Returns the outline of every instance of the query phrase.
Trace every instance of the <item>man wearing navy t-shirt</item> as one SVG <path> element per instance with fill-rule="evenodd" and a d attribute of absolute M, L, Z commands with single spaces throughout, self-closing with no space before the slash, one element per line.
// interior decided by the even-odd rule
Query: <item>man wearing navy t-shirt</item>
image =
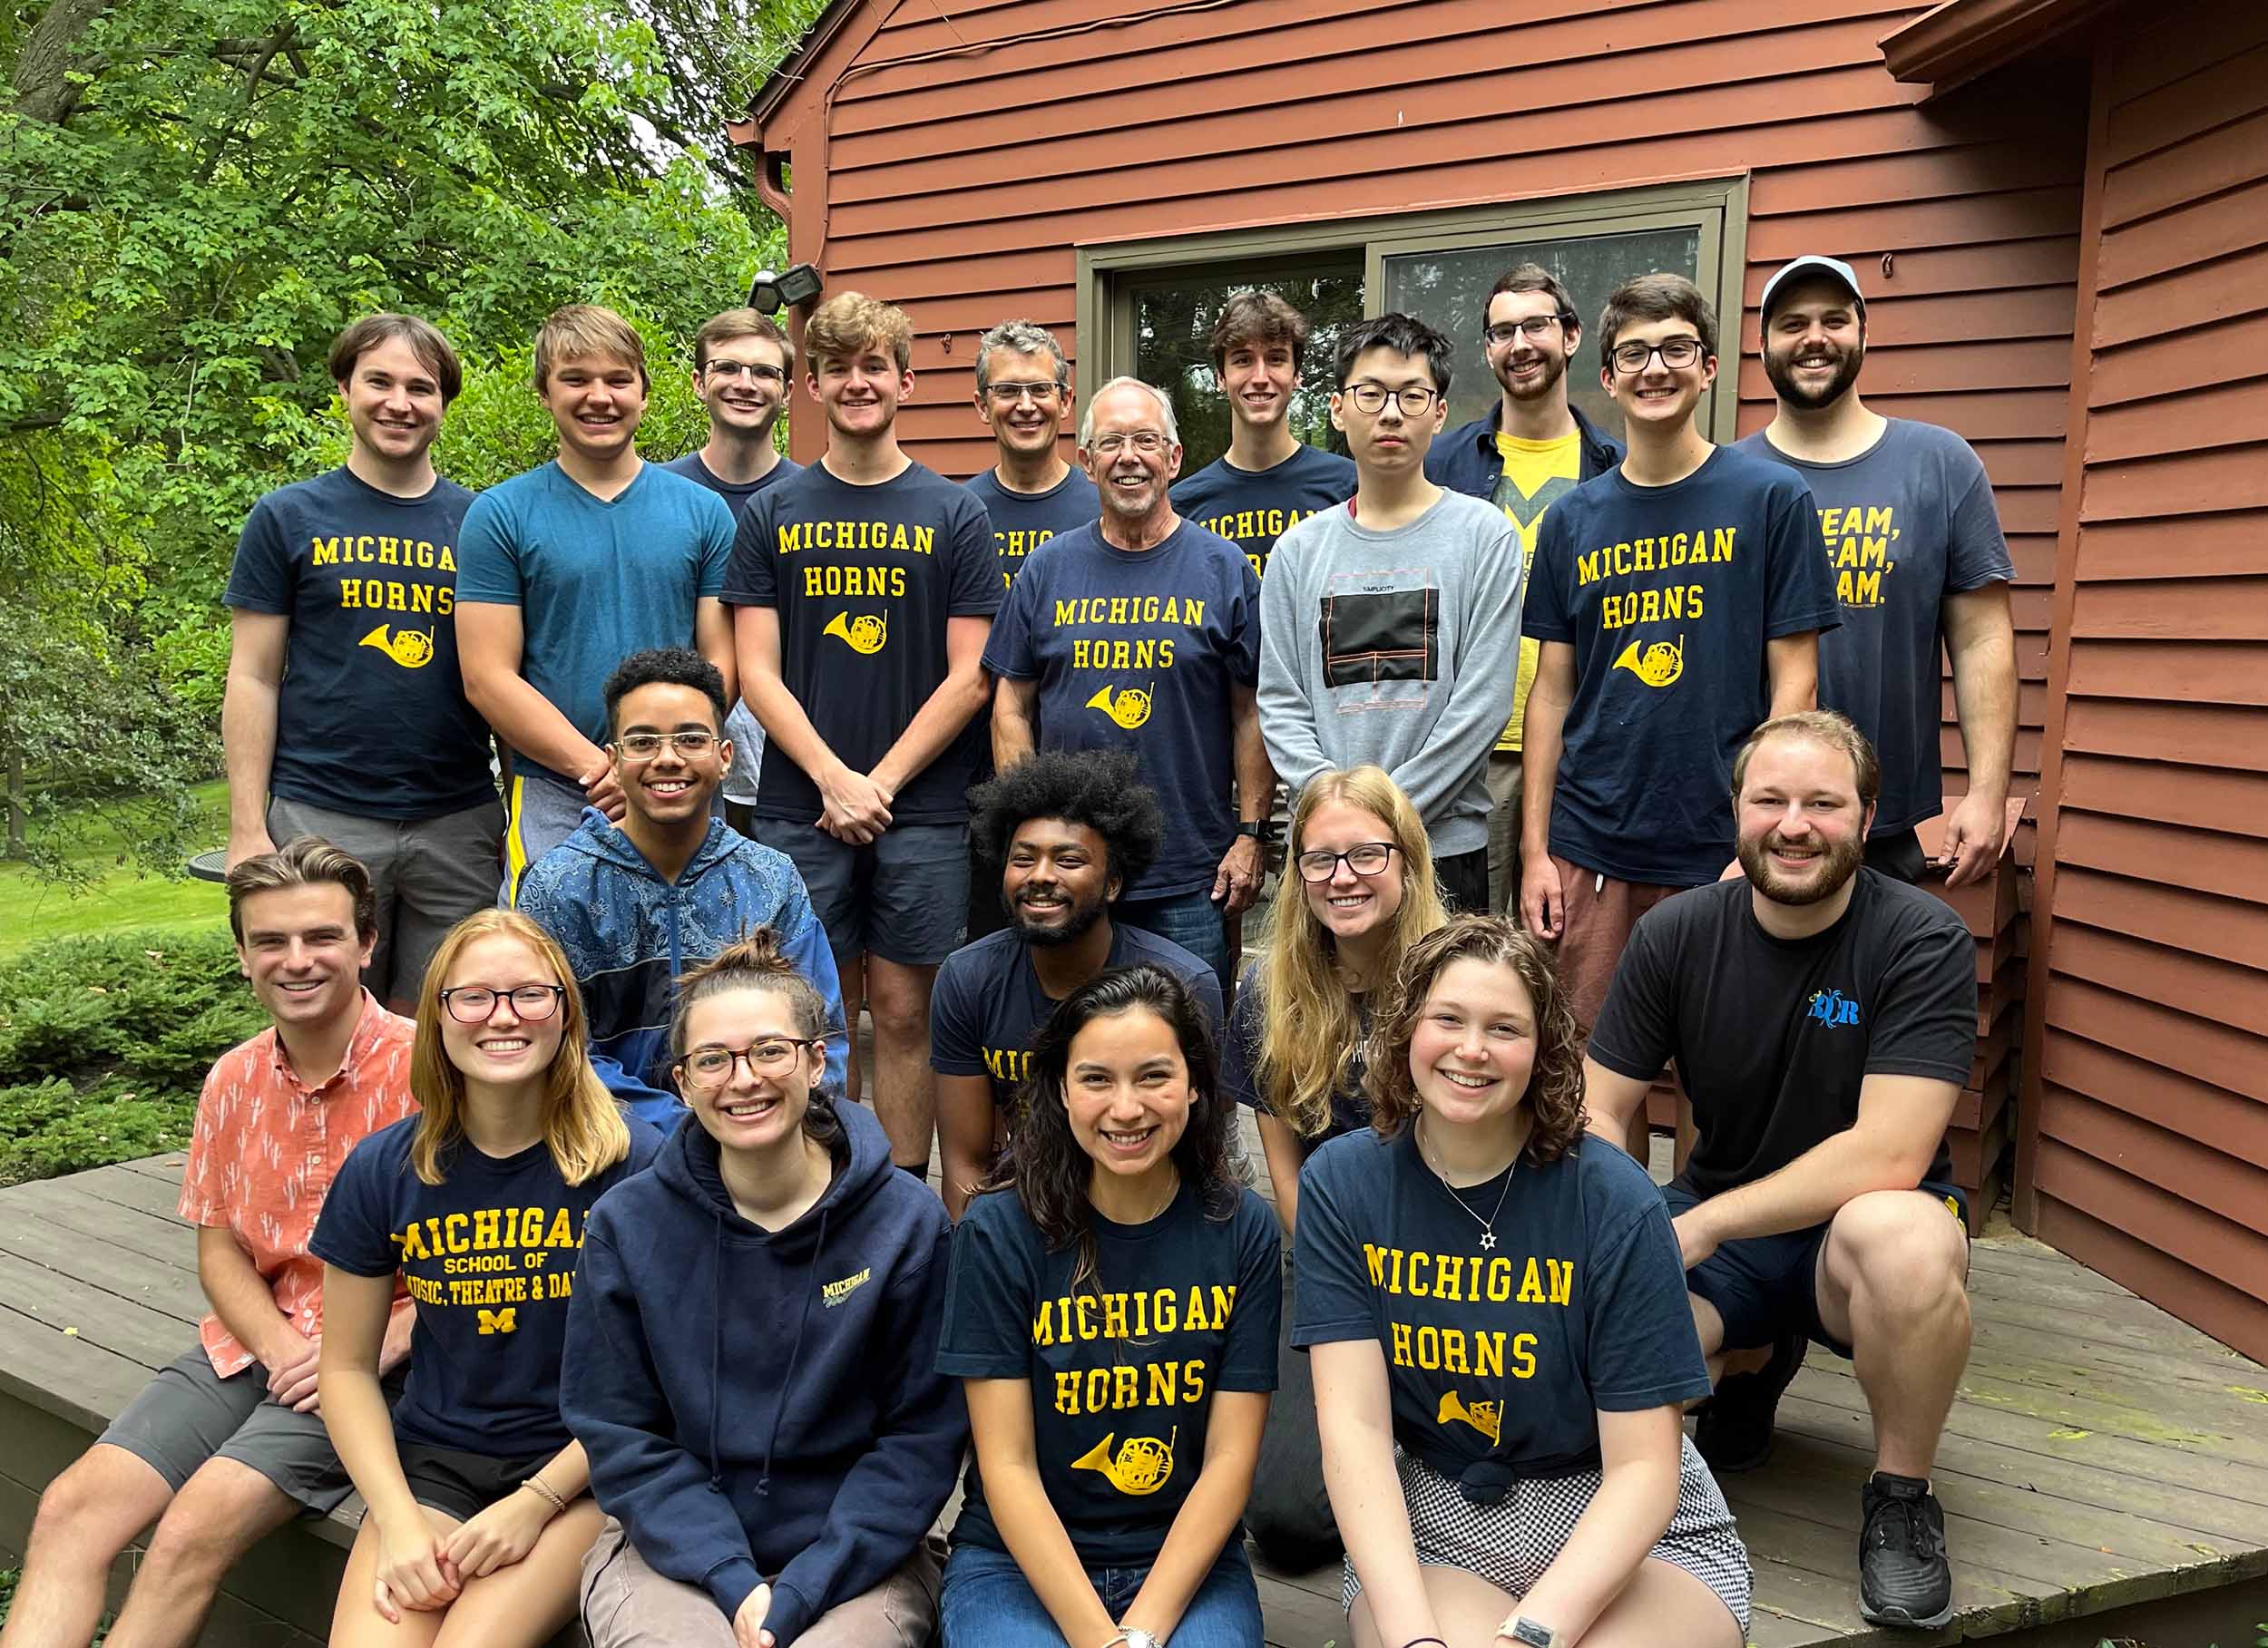
<path fill-rule="evenodd" d="M 458 667 L 455 614 L 460 530 L 473 495 L 435 473 L 429 450 L 463 379 L 458 357 L 438 330 L 415 317 L 381 313 L 355 321 L 334 342 L 329 364 L 353 436 L 343 467 L 263 496 L 245 524 L 223 601 L 231 610 L 231 650 L 222 716 L 230 801 L 229 866 L 303 834 L 322 835 L 367 864 L 374 888 L 376 934 L 364 980 L 376 996 L 402 1011 L 415 1000 L 428 960 L 449 926 L 494 899 L 503 815 L 490 766 L 489 730 L 466 698 Z"/>
<path fill-rule="evenodd" d="M 846 1019 L 855 1025 L 862 1000 L 875 1015 L 875 1106 L 899 1166 L 925 1177 L 933 1144 L 934 1086 L 928 1064 L 930 993 L 937 968 L 961 939 L 967 901 L 966 793 L 980 736 L 971 725 L 989 695 L 981 658 L 1001 594 L 989 522 L 981 502 L 902 453 L 894 434 L 898 405 L 913 393 L 912 322 L 903 310 L 856 292 L 840 292 L 818 307 L 804 330 L 807 387 L 827 419 L 827 448 L 820 462 L 759 496 L 742 516 L 727 580 L 747 700 L 768 736 L 754 820 L 757 838 L 794 861 L 835 951 Z M 846 1089 L 856 1097 L 861 1076 L 853 1059 Z"/>
<path fill-rule="evenodd" d="M 1181 945 L 1125 922 L 1122 889 L 1142 875 L 1158 851 L 1167 827 L 1157 796 L 1139 781 L 1137 757 L 1128 750 L 1049 751 L 1022 759 L 973 793 L 971 828 L 977 860 L 993 875 L 992 895 L 1008 910 L 1009 926 L 956 950 L 938 972 L 932 1006 L 930 1060 L 938 1080 L 938 1114 L 944 1204 L 957 1219 L 996 1154 L 1037 1032 L 1059 1002 L 1107 969 L 1145 963 L 1161 967 L 1187 984 L 1217 1033 L 1222 1013 L 1219 985 L 1209 966 Z"/>
<path fill-rule="evenodd" d="M 1234 545 L 1177 515 L 1167 489 L 1181 453 L 1170 400 L 1149 385 L 1121 377 L 1095 393 L 1080 431 L 1080 454 L 1102 496 L 1102 520 L 1058 537 L 1032 557 L 1009 593 L 985 653 L 985 666 L 997 679 L 992 731 L 994 761 L 1002 771 L 1037 748 L 1129 748 L 1138 753 L 1143 779 L 1159 796 L 1168 821 L 1166 841 L 1147 872 L 1128 878 L 1121 915 L 1186 947 L 1225 979 L 1230 969 L 1227 922 L 1256 898 L 1265 870 L 1261 849 L 1274 780 L 1262 740 L 1256 694 L 1259 645 L 1259 581 Z"/>
<path fill-rule="evenodd" d="M 1730 776 L 1742 875 L 1667 900 L 1637 922 L 1592 1035 L 1585 1075 L 1591 1129 L 1618 1142 L 1665 1060 L 1675 1058 L 1698 1130 L 1692 1155 L 1666 1194 L 1685 1262 L 1694 1319 L 1718 1388 L 1701 1419 L 1696 1443 L 1718 1472 L 1754 1469 L 1770 1452 L 1775 1403 L 1813 1341 L 1851 1360 L 1872 1415 L 1877 1460 L 1862 1495 L 1861 1613 L 1877 1624 L 1939 1627 L 1952 1611 L 1943 1516 L 1928 1478 L 1970 1345 L 1965 1197 L 1953 1183 L 1944 1133 L 1971 1065 L 1976 1042 L 1974 946 L 1963 921 L 1942 901 L 1862 864 L 1882 778 L 1872 747 L 1846 717 L 1816 709 L 1767 721 L 1738 750 Z"/>

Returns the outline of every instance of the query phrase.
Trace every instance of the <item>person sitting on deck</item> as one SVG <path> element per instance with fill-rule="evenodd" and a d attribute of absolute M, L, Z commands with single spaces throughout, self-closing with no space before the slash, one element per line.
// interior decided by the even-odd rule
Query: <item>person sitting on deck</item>
<path fill-rule="evenodd" d="M 435 953 L 419 998 L 413 1084 L 422 1111 L 368 1137 L 349 1155 L 316 1227 L 310 1251 L 324 1261 L 330 1327 L 322 1347 L 319 1386 L 326 1425 L 367 1507 L 341 1581 L 328 1640 L 333 1648 L 535 1648 L 574 1615 L 578 1568 L 602 1520 L 587 1497 L 588 1462 L 558 1410 L 562 1350 L 585 1218 L 600 1194 L 651 1163 L 661 1136 L 620 1108 L 590 1064 L 578 990 L 556 943 L 520 912 L 489 909 L 459 922 Z M 406 1285 L 415 1311 L 410 1367 L 400 1401 L 390 1415 L 376 1378 L 386 1301 Z"/>
<path fill-rule="evenodd" d="M 157 1523 L 109 1642 L 135 1648 L 195 1642 L 224 1575 L 259 1540 L 296 1515 L 327 1516 L 352 1490 L 318 1410 L 317 1356 L 324 1328 L 322 1266 L 308 1251 L 317 1214 L 349 1148 L 370 1133 L 411 1114 L 412 1023 L 386 1010 L 359 981 L 378 934 L 373 883 L 364 864 L 324 840 L 304 836 L 237 863 L 226 883 L 240 966 L 273 1025 L 216 1060 L 200 1098 L 180 1199 L 181 1216 L 197 1227 L 198 1274 L 211 1309 L 200 1326 L 200 1345 L 159 1372 L 94 1444 L 43 1494 L 1 1643 L 7 1648 L 86 1648 L 103 1614 L 111 1565 L 142 1529 Z M 376 1370 L 389 1374 L 409 1349 L 407 1299 L 396 1293 L 376 1312 Z"/>
<path fill-rule="evenodd" d="M 1301 1168 L 1315 1149 L 1333 1137 L 1368 1127 L 1371 1111 L 1362 1087 L 1373 999 L 1392 984 L 1407 946 L 1445 922 L 1427 834 L 1414 806 L 1381 767 L 1321 774 L 1303 789 L 1291 827 L 1293 872 L 1279 881 L 1262 956 L 1246 972 L 1224 1040 L 1221 1079 L 1227 1097 L 1255 1111 L 1278 1217 L 1288 1246 L 1295 1234 Z M 1277 1568 L 1304 1573 L 1338 1556 L 1342 1546 L 1323 1483 L 1309 1359 L 1288 1342 L 1294 1280 L 1286 1273 L 1286 1333 L 1278 1346 L 1279 1385 L 1271 1408 L 1247 1525 L 1262 1554 Z"/>
<path fill-rule="evenodd" d="M 1154 1648 L 1169 1638 L 1182 1648 L 1262 1648 L 1262 1612 L 1240 1531 L 1276 1371 L 1281 1249 L 1272 1215 L 1233 1175 L 1227 1144 L 1235 1119 L 1217 1088 L 1213 1035 L 1189 990 L 1164 970 L 1142 964 L 1105 973 L 1070 995 L 1040 1032 L 1012 1153 L 971 1204 L 955 1233 L 939 1370 L 964 1379 L 975 1449 L 941 1595 L 942 1648 Z"/>
<path fill-rule="evenodd" d="M 1034 1035 L 1061 1000 L 1107 969 L 1144 962 L 1162 967 L 1189 987 L 1212 1029 L 1222 1019 L 1218 981 L 1204 961 L 1175 942 L 1114 919 L 1114 904 L 1153 859 L 1166 827 L 1156 796 L 1139 782 L 1133 751 L 1046 752 L 1028 756 L 972 793 L 971 833 L 978 863 L 1000 867 L 999 894 L 1011 925 L 960 948 L 940 969 L 931 1010 L 932 1067 L 938 1076 L 938 1122 L 943 1167 L 942 1192 L 948 1211 L 958 1217 L 990 1167 L 1013 1114 L 1015 1094 L 1031 1060 Z"/>
<path fill-rule="evenodd" d="M 830 1095 L 844 1090 L 846 1032 L 834 954 L 796 868 L 785 854 L 747 838 L 714 815 L 713 797 L 738 752 L 726 736 L 726 686 L 718 668 L 695 650 L 671 647 L 632 653 L 612 670 L 602 687 L 610 740 L 605 749 L 626 808 L 619 824 L 588 807 L 573 834 L 529 869 L 523 879 L 518 907 L 549 931 L 564 950 L 584 996 L 593 1055 L 618 1062 L 640 1087 L 616 1086 L 631 1110 L 666 1132 L 682 1113 L 670 1079 L 670 990 L 674 977 L 764 925 L 779 936 L 781 948 L 826 1003 L 826 1078 Z"/>
<path fill-rule="evenodd" d="M 1664 1062 L 1674 1058 L 1699 1133 L 1684 1171 L 1667 1188 L 1701 1343 L 1721 1379 L 1696 1439 L 1719 1472 L 1755 1468 L 1770 1451 L 1775 1406 L 1811 1340 L 1851 1360 L 1873 1416 L 1877 1467 L 1862 1490 L 1860 1612 L 1874 1624 L 1935 1628 L 1953 1608 L 1941 1508 L 1930 1491 L 1930 1470 L 1970 1346 L 1965 1197 L 1952 1184 L 1945 1132 L 1975 1053 L 1974 944 L 1961 918 L 1940 899 L 1862 864 L 1880 782 L 1874 749 L 1851 721 L 1834 712 L 1809 711 L 1766 720 L 1738 753 L 1731 773 L 1744 875 L 1666 901 L 1637 922 L 1593 1033 L 1586 1071 L 1592 1129 L 1619 1140 Z"/>
<path fill-rule="evenodd" d="M 893 1648 L 926 1638 L 934 1622 L 938 1571 L 924 1537 L 950 1496 L 968 1433 L 959 1383 L 934 1370 L 952 1226 L 934 1195 L 893 1167 L 886 1134 L 868 1110 L 830 1103 L 823 1090 L 826 1005 L 765 928 L 686 975 L 671 1031 L 675 1078 L 693 1123 L 676 1129 L 654 1167 L 594 1207 L 587 1230 L 566 1347 L 562 1409 L 590 1455 L 593 1493 L 608 1520 L 584 1565 L 583 1618 L 593 1648 Z"/>
<path fill-rule="evenodd" d="M 1709 1378 L 1682 1293 L 1677 1242 L 1657 1190 L 1621 1149 L 1585 1136 L 1579 1036 L 1545 943 L 1501 916 L 1461 916 L 1412 945 L 1371 1041 L 1367 1074 L 1374 1127 L 1330 1141 L 1306 1162 L 1298 1214 L 1295 1343 L 1311 1348 L 1325 1479 L 1348 1553 L 1342 1585 L 1355 1644 L 1514 1648 L 1739 1648 L 1750 1618 L 1751 1569 L 1721 1492 L 1680 1426 L 1684 1404 L 1706 1393 Z"/>

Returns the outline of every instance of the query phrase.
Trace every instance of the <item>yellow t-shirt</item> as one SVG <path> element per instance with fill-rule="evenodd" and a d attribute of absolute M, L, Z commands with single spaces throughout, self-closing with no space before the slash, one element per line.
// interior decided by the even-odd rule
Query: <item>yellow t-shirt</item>
<path fill-rule="evenodd" d="M 1548 441 L 1530 441 L 1499 432 L 1494 438 L 1504 465 L 1493 499 L 1520 532 L 1524 565 L 1531 568 L 1543 518 L 1552 502 L 1575 487 L 1580 476 L 1580 433 L 1572 431 L 1565 436 Z M 1498 751 L 1517 752 L 1521 748 L 1522 723 L 1526 703 L 1536 672 L 1540 645 L 1524 637 L 1520 641 L 1511 717 L 1495 746 Z"/>

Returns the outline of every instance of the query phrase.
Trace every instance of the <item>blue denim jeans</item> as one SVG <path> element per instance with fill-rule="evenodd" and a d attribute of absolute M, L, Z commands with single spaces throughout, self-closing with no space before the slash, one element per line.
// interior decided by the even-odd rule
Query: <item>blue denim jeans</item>
<path fill-rule="evenodd" d="M 957 1545 L 945 1566 L 940 1608 L 942 1648 L 1066 1648 L 1065 1640 L 1012 1555 L 975 1546 Z M 1170 1634 L 1172 1648 L 1264 1648 L 1263 1621 L 1255 1581 L 1240 1536 L 1229 1541 Z M 1148 1565 L 1122 1567 L 1090 1567 L 1086 1571 L 1110 1618 L 1118 1620 L 1133 1601 L 1148 1574 Z"/>
<path fill-rule="evenodd" d="M 1212 968 L 1225 999 L 1234 981 L 1227 952 L 1225 918 L 1221 905 L 1211 901 L 1209 887 L 1160 899 L 1138 901 L 1122 898 L 1112 907 L 1112 920 L 1117 924 L 1136 927 L 1178 944 Z"/>

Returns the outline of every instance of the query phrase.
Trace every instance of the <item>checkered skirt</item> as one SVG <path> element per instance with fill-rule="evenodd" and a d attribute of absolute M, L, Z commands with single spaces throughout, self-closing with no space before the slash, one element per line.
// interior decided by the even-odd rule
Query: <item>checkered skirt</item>
<path fill-rule="evenodd" d="M 1420 1564 L 1457 1568 L 1481 1576 L 1515 1598 L 1527 1594 L 1558 1555 L 1601 1483 L 1596 1469 L 1561 1477 L 1519 1480 L 1495 1506 L 1474 1505 L 1454 1483 L 1396 1446 L 1396 1463 Z M 1667 1530 L 1648 1554 L 1694 1575 L 1725 1604 L 1745 1634 L 1750 1623 L 1752 1579 L 1749 1561 L 1723 1495 L 1688 1438 L 1682 1438 L 1677 1507 Z M 1350 1556 L 1343 1566 L 1343 1603 L 1350 1611 L 1361 1587 Z"/>

